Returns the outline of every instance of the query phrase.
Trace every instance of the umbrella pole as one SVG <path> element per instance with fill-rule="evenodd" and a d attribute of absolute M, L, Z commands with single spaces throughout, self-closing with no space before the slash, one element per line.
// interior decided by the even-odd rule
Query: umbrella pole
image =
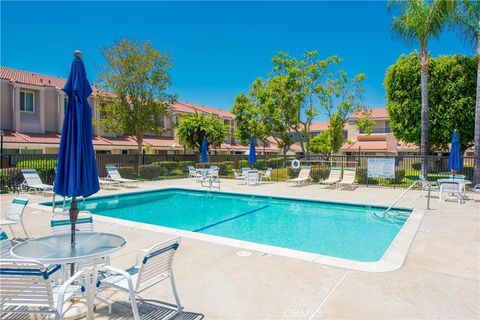
<path fill-rule="evenodd" d="M 72 199 L 69 214 L 71 225 L 71 246 L 74 247 L 76 242 L 75 235 L 76 229 L 76 225 L 75 227 L 78 217 L 79 211 L 77 205 L 77 200 L 75 196 Z M 74 271 L 74 265 L 72 262 L 71 267 L 71 274 L 73 277 Z"/>

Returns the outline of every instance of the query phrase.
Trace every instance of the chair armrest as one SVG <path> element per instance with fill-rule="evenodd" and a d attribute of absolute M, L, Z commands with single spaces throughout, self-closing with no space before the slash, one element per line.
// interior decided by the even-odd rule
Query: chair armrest
<path fill-rule="evenodd" d="M 58 309 L 61 313 L 64 300 L 64 295 L 67 288 L 79 277 L 84 274 L 84 270 L 80 270 L 82 271 L 77 271 L 74 275 L 65 281 L 62 285 L 59 291 L 57 301 L 57 311 Z"/>
<path fill-rule="evenodd" d="M 137 252 L 135 260 L 135 264 L 136 266 L 140 266 L 142 261 L 143 257 L 144 256 L 148 253 L 148 249 L 146 249 L 144 248 Z"/>
<path fill-rule="evenodd" d="M 129 288 L 129 289 L 132 293 L 134 290 L 133 282 L 132 277 L 127 271 L 117 268 L 107 265 L 108 266 L 104 266 L 103 268 L 112 272 L 114 272 L 123 276 L 124 276 L 127 281 Z"/>

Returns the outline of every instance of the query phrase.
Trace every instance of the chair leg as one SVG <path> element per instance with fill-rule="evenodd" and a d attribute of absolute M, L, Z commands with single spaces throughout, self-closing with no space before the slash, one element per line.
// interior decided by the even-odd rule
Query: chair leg
<path fill-rule="evenodd" d="M 14 240 L 16 237 L 13 229 L 10 223 L 8 226 L 12 234 Z"/>
<path fill-rule="evenodd" d="M 174 278 L 173 272 L 170 273 L 170 277 L 172 288 L 172 289 L 175 299 L 177 307 L 177 311 L 178 313 L 182 313 L 183 308 L 182 308 L 181 304 L 177 291 Z"/>
<path fill-rule="evenodd" d="M 132 312 L 135 320 L 140 320 L 136 299 L 136 294 L 134 290 L 132 281 L 129 277 L 128 281 L 129 293 L 130 303 L 131 301 Z"/>
<path fill-rule="evenodd" d="M 26 238 L 29 238 L 29 236 L 24 225 L 23 220 L 21 221 L 21 225 L 25 234 Z"/>

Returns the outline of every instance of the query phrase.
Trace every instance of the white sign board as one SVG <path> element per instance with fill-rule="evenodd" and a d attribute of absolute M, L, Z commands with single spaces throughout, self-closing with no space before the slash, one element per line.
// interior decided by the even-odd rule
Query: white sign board
<path fill-rule="evenodd" d="M 395 158 L 368 158 L 368 164 L 367 177 L 372 178 L 395 178 Z"/>

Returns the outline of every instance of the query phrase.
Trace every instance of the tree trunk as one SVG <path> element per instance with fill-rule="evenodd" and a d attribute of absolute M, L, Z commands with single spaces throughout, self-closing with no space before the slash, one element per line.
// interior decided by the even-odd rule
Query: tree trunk
<path fill-rule="evenodd" d="M 421 173 L 424 178 L 427 179 L 428 171 L 428 157 L 429 145 L 428 141 L 429 125 L 429 117 L 428 94 L 428 53 L 426 48 L 422 48 L 420 55 L 421 73 L 421 97 L 422 101 L 421 114 L 421 134 L 420 149 L 420 153 L 422 157 Z"/>
<path fill-rule="evenodd" d="M 140 171 L 139 169 L 142 164 L 143 154 L 143 135 L 137 135 L 137 151 L 138 155 L 137 168 L 137 178 L 141 177 L 140 176 Z"/>
<path fill-rule="evenodd" d="M 477 59 L 478 57 L 477 66 L 477 84 L 476 99 L 475 118 L 474 141 L 474 178 L 473 180 L 475 185 L 480 183 L 480 34 L 477 34 Z"/>

